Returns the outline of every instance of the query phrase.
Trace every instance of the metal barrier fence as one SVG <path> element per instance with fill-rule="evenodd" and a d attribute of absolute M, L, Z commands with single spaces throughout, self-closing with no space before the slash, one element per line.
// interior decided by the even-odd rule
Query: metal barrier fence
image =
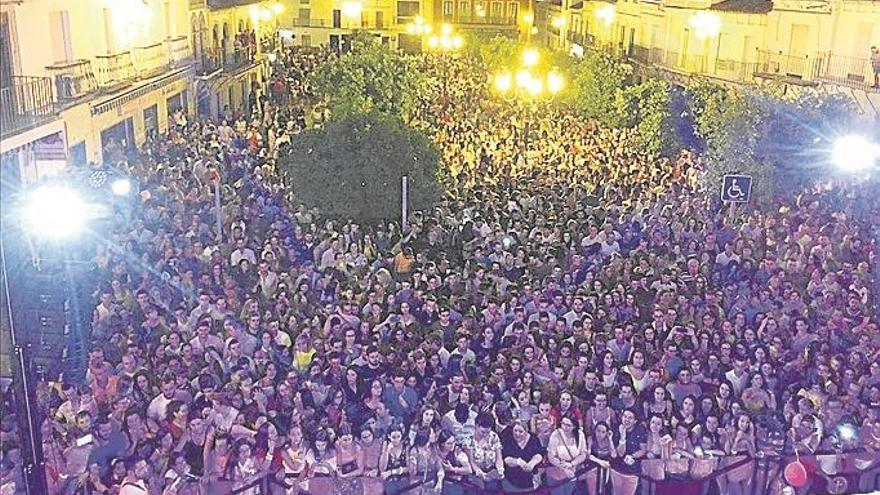
<path fill-rule="evenodd" d="M 693 459 L 642 460 L 640 473 L 628 474 L 590 464 L 581 469 L 572 480 L 551 481 L 542 476 L 542 482 L 532 490 L 517 493 L 527 495 L 544 495 L 574 480 L 576 494 L 603 495 L 618 495 L 625 492 L 620 488 L 625 484 L 638 484 L 634 493 L 641 495 L 699 495 L 713 492 L 715 485 L 720 494 L 730 493 L 736 483 L 736 492 L 745 495 L 762 495 L 779 494 L 788 485 L 783 474 L 787 465 L 799 459 L 808 473 L 806 483 L 798 489 L 798 495 L 821 494 L 854 494 L 880 489 L 880 453 L 859 451 L 846 453 L 831 453 L 802 456 L 789 455 L 727 456 L 698 458 L 697 462 L 714 462 L 717 466 L 707 474 L 698 474 Z M 258 475 L 246 480 L 236 481 L 226 480 L 211 489 L 211 495 L 279 495 L 283 494 L 324 495 L 339 493 L 373 495 L 381 495 L 385 488 L 380 479 L 367 477 L 341 480 L 326 477 L 306 478 L 293 475 L 282 476 L 275 472 Z M 500 495 L 505 491 L 495 488 L 488 488 L 472 479 L 467 478 L 448 482 L 442 493 Z M 408 485 L 395 487 L 393 494 L 414 495 L 422 487 L 436 483 L 436 478 L 415 480 Z M 661 464 L 668 469 L 649 474 L 657 464 Z M 317 488 L 309 486 L 319 480 L 321 485 Z"/>

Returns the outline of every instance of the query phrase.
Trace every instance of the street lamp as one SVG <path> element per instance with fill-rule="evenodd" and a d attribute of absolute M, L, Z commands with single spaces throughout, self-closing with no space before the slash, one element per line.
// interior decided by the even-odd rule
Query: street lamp
<path fill-rule="evenodd" d="M 440 26 L 440 34 L 428 36 L 426 42 L 429 50 L 440 52 L 443 65 L 443 70 L 444 74 L 442 87 L 444 107 L 448 104 L 448 93 L 449 65 L 446 55 L 454 53 L 460 50 L 464 45 L 464 39 L 459 35 L 455 34 L 452 25 L 445 23 Z"/>
<path fill-rule="evenodd" d="M 606 4 L 595 11 L 595 16 L 604 23 L 606 27 L 611 25 L 616 17 L 616 11 L 614 5 L 610 4 Z"/>
<path fill-rule="evenodd" d="M 527 48 L 523 53 L 523 65 L 526 67 L 534 67 L 538 63 L 540 56 L 538 50 L 534 48 Z"/>
<path fill-rule="evenodd" d="M 527 49 L 523 54 L 523 66 L 514 73 L 509 70 L 504 70 L 494 75 L 494 88 L 501 95 L 512 102 L 518 97 L 527 102 L 528 108 L 524 131 L 524 155 L 527 163 L 530 144 L 530 131 L 532 119 L 537 110 L 537 103 L 543 98 L 550 102 L 564 88 L 565 82 L 564 77 L 555 68 L 544 74 L 537 74 L 532 70 L 537 64 L 539 59 L 538 52 L 533 49 Z"/>
<path fill-rule="evenodd" d="M 714 13 L 705 11 L 698 11 L 689 18 L 688 24 L 692 28 L 699 39 L 705 39 L 717 37 L 721 30 L 721 17 Z"/>

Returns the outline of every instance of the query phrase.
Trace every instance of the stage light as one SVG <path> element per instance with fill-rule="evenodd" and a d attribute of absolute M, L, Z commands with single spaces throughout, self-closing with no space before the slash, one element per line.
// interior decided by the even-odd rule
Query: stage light
<path fill-rule="evenodd" d="M 832 159 L 835 165 L 843 171 L 848 172 L 859 172 L 867 170 L 874 165 L 880 155 L 880 145 L 871 142 L 861 136 L 853 135 L 849 135 L 838 139 L 834 144 L 832 151 Z"/>
<path fill-rule="evenodd" d="M 71 237 L 83 229 L 88 220 L 89 214 L 89 207 L 82 198 L 75 190 L 59 185 L 45 185 L 37 188 L 29 194 L 24 205 L 22 220 L 24 229 L 41 237 L 58 239 Z"/>
<path fill-rule="evenodd" d="M 131 181 L 125 178 L 119 178 L 114 181 L 111 185 L 111 189 L 113 193 L 118 196 L 125 196 L 129 194 L 131 190 Z"/>

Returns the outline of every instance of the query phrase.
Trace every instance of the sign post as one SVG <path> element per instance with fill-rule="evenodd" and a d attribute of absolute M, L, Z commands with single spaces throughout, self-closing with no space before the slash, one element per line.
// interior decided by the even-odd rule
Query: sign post
<path fill-rule="evenodd" d="M 402 188 L 402 202 L 401 206 L 402 222 L 401 224 L 402 228 L 402 234 L 406 233 L 408 229 L 407 221 L 408 215 L 408 176 L 404 175 L 402 178 L 401 186 Z"/>
<path fill-rule="evenodd" d="M 752 177 L 749 175 L 728 174 L 723 177 L 721 193 L 721 201 L 729 203 L 747 203 L 750 199 L 752 187 Z"/>

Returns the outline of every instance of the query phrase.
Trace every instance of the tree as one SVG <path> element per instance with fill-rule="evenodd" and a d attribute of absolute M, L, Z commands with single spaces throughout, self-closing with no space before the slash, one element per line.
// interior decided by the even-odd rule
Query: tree
<path fill-rule="evenodd" d="M 324 64 L 312 75 L 312 81 L 318 92 L 329 105 L 332 117 L 342 117 L 355 114 L 364 114 L 374 112 L 390 115 L 407 120 L 416 106 L 419 93 L 424 90 L 427 83 L 426 76 L 418 69 L 413 61 L 397 53 L 389 47 L 378 42 L 373 36 L 359 35 L 352 40 L 352 50 L 338 59 Z"/>
<path fill-rule="evenodd" d="M 331 216 L 354 218 L 367 221 L 399 218 L 401 201 L 401 177 L 408 176 L 410 209 L 427 209 L 441 194 L 437 179 L 439 154 L 435 147 L 424 135 L 402 123 L 399 119 L 375 111 L 347 115 L 333 119 L 321 129 L 308 130 L 292 139 L 289 153 L 281 160 L 280 167 L 286 183 L 298 198 L 310 207 L 317 207 Z"/>
<path fill-rule="evenodd" d="M 638 134 L 637 143 L 646 151 L 655 155 L 670 154 L 680 148 L 676 135 L 670 112 L 670 101 L 671 89 L 669 83 L 655 78 L 649 78 L 639 84 L 619 89 L 616 93 L 617 114 L 626 120 L 625 125 L 636 129 Z"/>
<path fill-rule="evenodd" d="M 574 73 L 572 85 L 573 89 L 570 93 L 570 103 L 583 117 L 592 118 L 612 127 L 621 127 L 628 121 L 627 116 L 620 111 L 626 106 L 623 102 L 626 96 L 619 93 L 627 83 L 632 73 L 632 68 L 603 51 L 589 51 L 581 61 L 574 66 Z"/>

